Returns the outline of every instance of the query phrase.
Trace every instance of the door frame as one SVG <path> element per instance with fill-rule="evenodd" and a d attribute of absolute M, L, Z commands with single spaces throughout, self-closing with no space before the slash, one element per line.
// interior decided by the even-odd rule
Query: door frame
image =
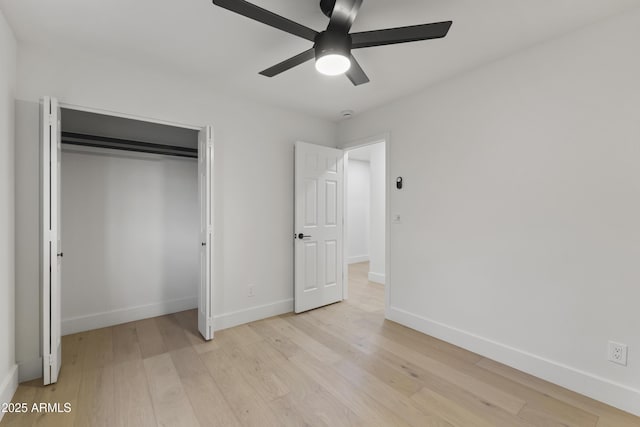
<path fill-rule="evenodd" d="M 215 129 L 212 125 L 197 125 L 152 118 L 134 114 L 124 113 L 103 109 L 68 103 L 57 98 L 60 109 L 64 109 L 80 111 L 134 120 L 150 123 L 166 125 L 176 127 L 198 131 L 211 127 L 211 136 L 214 141 Z M 212 276 L 211 304 L 212 306 L 212 316 L 215 320 L 215 315 L 213 312 L 213 290 L 215 282 Z M 215 234 L 214 234 L 212 246 L 215 247 Z M 214 197 L 213 205 L 215 210 L 216 200 Z M 43 325 L 43 319 L 40 319 L 40 324 Z M 212 265 L 214 265 L 215 259 L 212 260 Z M 214 252 L 212 247 L 212 257 Z M 215 141 L 214 144 L 213 142 L 215 152 Z M 62 282 L 61 280 L 60 286 L 62 286 Z M 40 302 L 44 304 L 44 300 Z"/>
<path fill-rule="evenodd" d="M 385 143 L 385 285 L 385 318 L 388 318 L 390 306 L 390 291 L 391 283 L 390 260 L 390 221 L 391 217 L 390 206 L 390 149 L 391 139 L 390 132 L 385 132 L 344 143 L 339 147 L 344 151 L 344 207 L 343 246 L 343 260 L 344 264 L 343 269 L 343 299 L 348 299 L 348 290 L 349 284 L 347 247 L 348 243 L 347 234 L 347 229 L 348 225 L 346 220 L 348 205 L 348 153 L 352 150 L 379 143 Z"/>

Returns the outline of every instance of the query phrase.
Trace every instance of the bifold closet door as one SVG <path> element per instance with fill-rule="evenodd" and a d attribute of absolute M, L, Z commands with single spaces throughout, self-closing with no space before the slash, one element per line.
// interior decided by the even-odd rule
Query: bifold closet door
<path fill-rule="evenodd" d="M 60 193 L 61 149 L 61 134 L 60 111 L 58 102 L 55 98 L 43 97 L 40 103 L 41 174 L 41 264 L 42 319 L 43 379 L 45 385 L 57 382 L 61 364 L 61 266 L 63 253 L 60 239 L 61 231 L 61 217 L 60 212 L 61 200 Z"/>
<path fill-rule="evenodd" d="M 200 283 L 198 297 L 198 330 L 206 341 L 212 339 L 214 334 L 213 317 L 213 214 L 213 163 L 214 159 L 212 127 L 206 127 L 199 132 L 198 141 L 198 169 L 200 212 Z"/>

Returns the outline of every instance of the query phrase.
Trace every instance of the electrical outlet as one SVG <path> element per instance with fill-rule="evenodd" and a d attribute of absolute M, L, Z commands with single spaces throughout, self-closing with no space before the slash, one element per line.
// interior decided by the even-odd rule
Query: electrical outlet
<path fill-rule="evenodd" d="M 627 365 L 627 360 L 628 348 L 626 344 L 619 343 L 610 341 L 608 344 L 608 360 L 615 363 L 625 366 Z"/>
<path fill-rule="evenodd" d="M 254 286 L 253 284 L 249 284 L 248 287 L 248 297 L 252 297 L 255 296 L 255 291 Z"/>

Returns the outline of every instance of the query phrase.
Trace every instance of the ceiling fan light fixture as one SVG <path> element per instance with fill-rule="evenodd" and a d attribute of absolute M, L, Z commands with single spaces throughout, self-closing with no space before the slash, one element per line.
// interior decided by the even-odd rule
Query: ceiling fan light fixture
<path fill-rule="evenodd" d="M 351 66 L 351 39 L 348 35 L 333 31 L 324 31 L 317 36 L 314 46 L 315 54 L 315 64 L 317 71 L 323 74 L 331 76 L 335 76 L 343 74 L 349 70 Z"/>
<path fill-rule="evenodd" d="M 351 66 L 351 62 L 350 59 L 342 54 L 335 54 L 327 54 L 316 59 L 315 64 L 317 71 L 325 75 L 331 76 L 335 76 L 343 74 L 349 70 Z"/>

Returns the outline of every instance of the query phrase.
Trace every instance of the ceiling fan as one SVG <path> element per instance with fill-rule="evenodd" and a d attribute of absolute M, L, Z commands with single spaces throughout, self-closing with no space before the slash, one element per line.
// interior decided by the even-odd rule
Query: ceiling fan
<path fill-rule="evenodd" d="M 319 32 L 243 0 L 212 0 L 214 4 L 249 18 L 310 41 L 314 43 L 312 48 L 259 73 L 270 78 L 314 58 L 316 69 L 323 74 L 330 75 L 345 74 L 355 86 L 369 82 L 369 79 L 352 54 L 350 50 L 378 46 L 441 38 L 446 36 L 453 21 L 448 21 L 378 30 L 352 33 L 348 33 L 364 0 L 320 0 L 320 9 L 330 20 L 326 30 Z"/>

